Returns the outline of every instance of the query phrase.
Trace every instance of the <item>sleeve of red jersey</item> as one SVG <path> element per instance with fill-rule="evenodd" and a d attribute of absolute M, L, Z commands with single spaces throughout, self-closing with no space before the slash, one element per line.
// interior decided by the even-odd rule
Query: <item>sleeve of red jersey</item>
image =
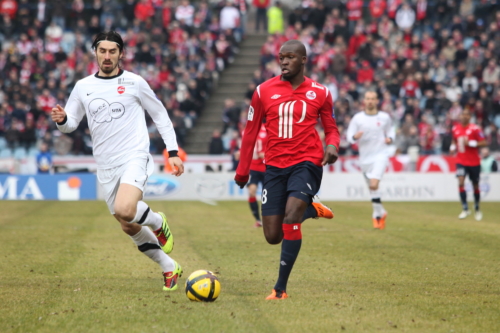
<path fill-rule="evenodd" d="M 243 182 L 248 181 L 250 168 L 255 145 L 256 139 L 261 127 L 264 112 L 258 91 L 259 86 L 254 92 L 248 114 L 247 122 L 242 141 L 240 152 L 240 160 L 236 172 L 235 180 Z"/>
<path fill-rule="evenodd" d="M 335 118 L 334 119 L 333 103 L 331 94 L 325 86 L 327 95 L 324 103 L 320 110 L 320 115 L 323 126 L 325 133 L 325 137 L 326 145 L 332 145 L 339 149 L 340 137 Z"/>
<path fill-rule="evenodd" d="M 475 137 L 476 141 L 481 142 L 485 140 L 485 137 L 483 132 L 479 126 L 478 126 L 475 132 Z"/>

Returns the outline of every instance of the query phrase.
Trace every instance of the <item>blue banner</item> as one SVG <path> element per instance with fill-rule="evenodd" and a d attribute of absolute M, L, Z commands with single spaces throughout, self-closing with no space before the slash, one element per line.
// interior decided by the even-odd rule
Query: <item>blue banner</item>
<path fill-rule="evenodd" d="M 47 174 L 35 175 L 0 175 L 0 200 L 97 200 L 96 177 L 94 174 L 84 174 L 61 174 L 51 175 Z"/>

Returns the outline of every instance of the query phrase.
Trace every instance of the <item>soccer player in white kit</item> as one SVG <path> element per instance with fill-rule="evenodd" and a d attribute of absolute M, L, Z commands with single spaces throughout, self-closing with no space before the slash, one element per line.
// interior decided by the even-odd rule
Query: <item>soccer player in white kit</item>
<path fill-rule="evenodd" d="M 68 133 L 75 130 L 86 114 L 93 143 L 93 154 L 98 166 L 97 174 L 98 180 L 104 192 L 105 199 L 110 212 L 121 224 L 122 230 L 132 238 L 138 249 L 161 266 L 164 278 L 164 290 L 169 291 L 178 289 L 177 279 L 182 275 L 181 266 L 166 254 L 173 250 L 173 239 L 165 215 L 160 212 L 153 212 L 142 199 L 147 180 L 153 171 L 153 161 L 149 151 L 150 142 L 145 119 L 145 111 L 149 114 L 155 123 L 166 145 L 169 155 L 169 162 L 176 176 L 180 176 L 184 171 L 183 163 L 177 155 L 178 147 L 174 130 L 166 110 L 144 79 L 137 75 L 121 69 L 118 65 L 123 55 L 123 40 L 118 33 L 112 31 L 98 33 L 91 47 L 95 52 L 99 68 L 99 72 L 78 81 L 72 91 L 65 107 L 58 105 L 51 110 L 51 117 L 61 132 Z"/>
<path fill-rule="evenodd" d="M 379 188 L 380 181 L 388 165 L 391 152 L 390 146 L 394 141 L 395 133 L 390 116 L 384 112 L 378 111 L 378 98 L 376 92 L 370 91 L 366 91 L 364 98 L 365 110 L 356 114 L 352 119 L 347 130 L 347 138 L 351 144 L 358 142 L 359 152 L 359 160 L 362 171 L 368 183 L 373 209 L 372 219 L 374 228 L 379 229 L 384 229 L 387 213 L 382 204 Z"/>

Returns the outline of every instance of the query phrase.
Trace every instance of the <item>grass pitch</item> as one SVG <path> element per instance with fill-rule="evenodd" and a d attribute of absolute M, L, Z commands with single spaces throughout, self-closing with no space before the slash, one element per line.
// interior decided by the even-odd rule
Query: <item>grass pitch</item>
<path fill-rule="evenodd" d="M 157 266 L 137 250 L 134 245 L 108 213 L 104 202 L 1 202 L 0 209 L 0 332 L 399 332 L 500 332 L 500 204 L 483 203 L 484 220 L 478 223 L 471 217 L 460 222 L 456 217 L 460 209 L 459 203 L 386 203 L 389 214 L 386 231 L 376 231 L 371 228 L 371 203 L 334 203 L 335 220 L 307 220 L 303 226 L 303 245 L 288 286 L 289 299 L 281 301 L 265 301 L 277 277 L 280 246 L 271 246 L 265 242 L 261 229 L 254 229 L 247 202 L 220 202 L 216 207 L 197 202 L 150 202 L 152 209 L 166 211 L 175 239 L 175 248 L 171 255 L 184 267 L 181 287 L 189 273 L 199 269 L 208 269 L 218 273 L 222 286 L 221 295 L 215 303 L 196 303 L 188 300 L 182 289 L 169 293 L 161 291 L 163 279 Z"/>

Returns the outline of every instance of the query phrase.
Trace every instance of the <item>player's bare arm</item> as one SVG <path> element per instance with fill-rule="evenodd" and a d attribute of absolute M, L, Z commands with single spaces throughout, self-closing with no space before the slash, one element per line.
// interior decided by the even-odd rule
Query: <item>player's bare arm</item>
<path fill-rule="evenodd" d="M 59 104 L 55 106 L 57 107 L 52 108 L 51 113 L 51 118 L 54 122 L 58 123 L 62 123 L 64 120 L 66 116 L 66 113 L 63 107 L 62 108 Z"/>

